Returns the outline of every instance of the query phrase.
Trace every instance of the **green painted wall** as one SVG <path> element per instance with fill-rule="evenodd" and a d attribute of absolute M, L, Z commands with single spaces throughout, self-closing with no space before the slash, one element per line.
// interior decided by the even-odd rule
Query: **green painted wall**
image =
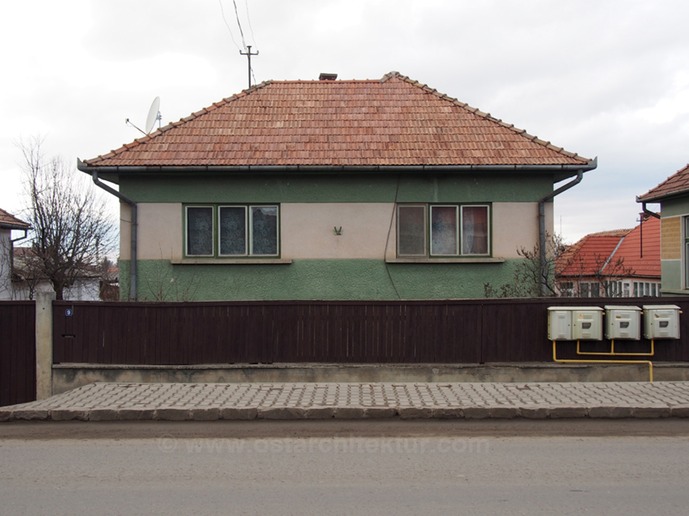
<path fill-rule="evenodd" d="M 682 282 L 681 260 L 661 260 L 661 287 L 663 291 L 671 291 L 675 292 L 683 289 Z"/>
<path fill-rule="evenodd" d="M 688 197 L 663 201 L 662 206 L 662 216 L 665 217 L 680 216 L 689 214 L 689 195 Z"/>
<path fill-rule="evenodd" d="M 249 202 L 285 202 L 404 202 L 535 202 L 552 191 L 552 177 L 548 174 L 532 174 L 521 172 L 508 175 L 495 173 L 434 175 L 426 177 L 419 175 L 348 174 L 328 175 L 308 175 L 282 176 L 259 174 L 252 176 L 235 174 L 186 176 L 152 175 L 123 176 L 120 180 L 120 192 L 137 202 L 182 202 L 186 203 Z"/>
<path fill-rule="evenodd" d="M 191 301 L 196 300 L 367 300 L 477 298 L 484 298 L 484 284 L 489 282 L 496 287 L 512 281 L 515 267 L 521 260 L 511 260 L 504 263 L 476 264 L 386 264 L 381 260 L 300 260 L 284 265 L 173 265 L 164 260 L 139 261 L 139 300 Z M 121 298 L 128 299 L 129 261 L 120 261 Z"/>

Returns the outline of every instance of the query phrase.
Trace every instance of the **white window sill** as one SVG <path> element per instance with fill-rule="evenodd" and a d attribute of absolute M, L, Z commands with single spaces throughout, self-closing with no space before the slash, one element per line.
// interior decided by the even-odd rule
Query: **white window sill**
<path fill-rule="evenodd" d="M 458 257 L 436 258 L 421 257 L 415 258 L 409 257 L 411 258 L 399 258 L 387 259 L 385 263 L 398 264 L 497 264 L 504 263 L 506 259 L 487 257 Z"/>
<path fill-rule="evenodd" d="M 175 259 L 171 260 L 171 264 L 176 265 L 285 265 L 293 263 L 291 259 L 269 258 L 184 258 L 182 259 Z"/>

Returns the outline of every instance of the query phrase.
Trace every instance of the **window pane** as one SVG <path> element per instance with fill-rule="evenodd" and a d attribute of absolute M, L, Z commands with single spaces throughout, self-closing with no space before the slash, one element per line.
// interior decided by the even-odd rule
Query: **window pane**
<path fill-rule="evenodd" d="M 484 206 L 467 206 L 462 208 L 462 254 L 472 255 L 485 255 L 489 253 L 488 248 L 488 207 Z"/>
<path fill-rule="evenodd" d="M 219 207 L 219 221 L 220 255 L 246 255 L 246 209 L 243 207 Z"/>
<path fill-rule="evenodd" d="M 398 206 L 398 254 L 403 255 L 424 256 L 426 252 L 425 244 L 426 240 L 425 225 L 425 206 Z"/>
<path fill-rule="evenodd" d="M 206 256 L 213 254 L 213 207 L 188 207 L 186 212 L 187 214 L 187 255 Z"/>
<path fill-rule="evenodd" d="M 251 249 L 251 254 L 256 255 L 278 255 L 278 210 L 277 206 L 263 206 L 257 207 L 255 206 L 251 208 L 251 228 L 252 232 Z"/>
<path fill-rule="evenodd" d="M 431 209 L 431 255 L 458 255 L 457 238 L 457 207 L 447 206 L 433 206 Z"/>

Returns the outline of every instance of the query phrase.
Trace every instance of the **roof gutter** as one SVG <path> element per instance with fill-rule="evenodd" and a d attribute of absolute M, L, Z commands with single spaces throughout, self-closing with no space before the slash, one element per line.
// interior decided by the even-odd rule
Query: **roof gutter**
<path fill-rule="evenodd" d="M 538 204 L 539 242 L 540 282 L 540 293 L 543 297 L 547 296 L 547 283 L 546 279 L 548 274 L 547 267 L 546 244 L 545 213 L 545 203 L 553 200 L 558 195 L 572 188 L 581 182 L 583 178 L 584 169 L 579 169 L 577 173 L 576 177 L 571 181 L 560 187 L 541 199 Z"/>
<path fill-rule="evenodd" d="M 131 207 L 130 252 L 129 297 L 129 301 L 137 301 L 137 278 L 138 274 L 137 247 L 138 224 L 137 221 L 137 204 L 132 200 L 101 181 L 98 176 L 98 170 L 93 169 L 91 172 L 93 182 L 100 188 L 113 195 Z M 79 170 L 84 170 L 80 167 L 84 164 L 78 159 L 78 166 Z"/>
<path fill-rule="evenodd" d="M 645 201 L 640 201 L 639 197 L 637 195 L 636 200 L 636 202 L 641 202 L 642 206 L 642 210 L 644 215 L 655 217 L 655 218 L 660 219 L 661 215 L 658 213 L 652 211 L 647 208 L 647 202 Z"/>
<path fill-rule="evenodd" d="M 107 174 L 132 173 L 218 172 L 257 173 L 310 172 L 415 172 L 421 171 L 441 172 L 493 171 L 498 172 L 514 171 L 573 172 L 592 170 L 597 167 L 597 158 L 584 164 L 564 164 L 530 165 L 523 164 L 493 165 L 472 164 L 462 165 L 318 165 L 239 165 L 235 166 L 223 165 L 150 165 L 140 166 L 122 165 L 106 166 L 90 165 L 78 160 L 78 169 L 84 172 L 91 172 L 95 170 Z"/>

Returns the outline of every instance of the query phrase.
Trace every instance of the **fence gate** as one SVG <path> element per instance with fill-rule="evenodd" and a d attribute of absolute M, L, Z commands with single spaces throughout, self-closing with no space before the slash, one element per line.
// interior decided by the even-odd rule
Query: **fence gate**
<path fill-rule="evenodd" d="M 0 305 L 0 406 L 10 405 L 28 402 L 36 400 L 36 357 L 35 334 L 35 305 L 33 301 L 2 301 Z"/>

